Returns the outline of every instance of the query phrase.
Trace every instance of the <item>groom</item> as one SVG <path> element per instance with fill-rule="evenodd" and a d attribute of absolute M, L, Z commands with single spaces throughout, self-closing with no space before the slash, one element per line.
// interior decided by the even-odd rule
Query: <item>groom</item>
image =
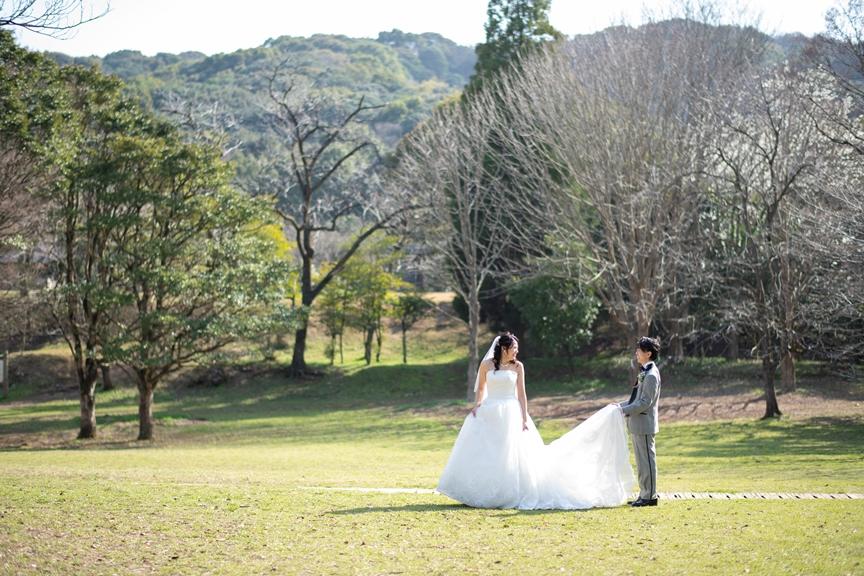
<path fill-rule="evenodd" d="M 643 337 L 637 343 L 635 353 L 636 360 L 641 368 L 628 401 L 619 405 L 625 416 L 631 436 L 636 458 L 640 491 L 638 499 L 630 504 L 635 507 L 657 506 L 656 477 L 657 479 L 655 436 L 659 431 L 658 406 L 661 384 L 660 374 L 656 362 L 660 349 L 659 339 Z"/>

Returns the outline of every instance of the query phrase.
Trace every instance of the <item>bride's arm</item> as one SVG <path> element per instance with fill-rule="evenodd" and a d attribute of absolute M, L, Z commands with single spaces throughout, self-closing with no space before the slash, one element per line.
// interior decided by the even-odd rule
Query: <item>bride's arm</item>
<path fill-rule="evenodd" d="M 476 416 L 476 410 L 480 407 L 485 390 L 487 373 L 489 368 L 488 363 L 484 361 L 480 365 L 478 375 L 478 385 L 475 396 L 475 404 L 470 412 L 472 415 Z"/>
<path fill-rule="evenodd" d="M 517 393 L 522 415 L 522 430 L 528 430 L 527 422 L 528 420 L 527 401 L 527 396 L 525 388 L 524 370 L 524 366 L 520 361 L 517 366 Z"/>

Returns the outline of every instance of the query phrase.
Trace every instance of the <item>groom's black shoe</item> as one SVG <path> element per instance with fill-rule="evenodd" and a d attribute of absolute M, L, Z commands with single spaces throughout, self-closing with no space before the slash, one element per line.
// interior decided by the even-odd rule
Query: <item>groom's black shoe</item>
<path fill-rule="evenodd" d="M 644 499 L 640 498 L 630 504 L 633 507 L 657 506 L 658 502 L 657 498 L 651 499 Z"/>

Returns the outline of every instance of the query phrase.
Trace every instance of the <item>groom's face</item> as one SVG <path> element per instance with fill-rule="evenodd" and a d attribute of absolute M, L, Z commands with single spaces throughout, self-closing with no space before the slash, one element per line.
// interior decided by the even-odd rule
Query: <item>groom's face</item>
<path fill-rule="evenodd" d="M 637 346 L 635 350 L 635 354 L 637 362 L 641 365 L 645 365 L 648 361 L 649 362 L 651 357 L 651 353 L 643 350 Z"/>

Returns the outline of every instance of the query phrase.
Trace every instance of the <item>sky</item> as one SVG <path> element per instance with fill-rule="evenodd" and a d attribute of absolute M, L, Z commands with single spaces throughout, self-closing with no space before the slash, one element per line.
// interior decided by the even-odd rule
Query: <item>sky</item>
<path fill-rule="evenodd" d="M 30 49 L 57 51 L 76 56 L 103 55 L 122 49 L 138 50 L 147 55 L 196 51 L 211 54 L 261 46 L 268 38 L 283 36 L 308 36 L 317 33 L 376 38 L 379 32 L 396 28 L 413 33 L 436 32 L 462 45 L 471 46 L 484 40 L 487 0 L 110 0 L 110 11 L 103 17 L 80 27 L 68 38 L 57 39 L 24 32 L 17 32 L 19 42 Z M 590 33 L 620 22 L 639 24 L 646 10 L 662 16 L 670 6 L 667 0 L 553 0 L 549 18 L 553 26 L 567 35 Z M 772 34 L 799 32 L 810 36 L 823 30 L 825 11 L 839 0 L 734 0 L 733 13 L 745 12 L 748 23 L 758 17 L 761 29 Z M 84 0 L 90 11 L 102 12 L 109 0 Z"/>

